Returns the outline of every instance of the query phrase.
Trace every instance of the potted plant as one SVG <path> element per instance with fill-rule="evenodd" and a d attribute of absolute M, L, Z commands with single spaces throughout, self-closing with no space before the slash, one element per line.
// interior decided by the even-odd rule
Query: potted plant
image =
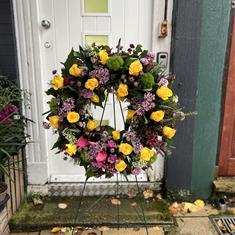
<path fill-rule="evenodd" d="M 21 106 L 24 102 L 28 94 L 24 91 L 19 88 L 16 84 L 10 81 L 4 76 L 0 76 L 0 210 L 5 204 L 9 196 L 7 196 L 7 186 L 4 182 L 4 175 L 8 175 L 8 170 L 11 166 L 13 162 L 11 156 L 19 151 L 27 142 L 29 136 L 25 131 L 28 119 L 22 114 L 21 110 Z"/>

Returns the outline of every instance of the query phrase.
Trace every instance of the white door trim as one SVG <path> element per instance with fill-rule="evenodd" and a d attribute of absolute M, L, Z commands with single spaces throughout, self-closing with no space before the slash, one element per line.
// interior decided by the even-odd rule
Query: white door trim
<path fill-rule="evenodd" d="M 31 140 L 33 143 L 26 146 L 27 169 L 28 183 L 31 184 L 45 184 L 48 180 L 48 169 L 45 140 L 47 141 L 45 133 L 42 127 L 42 123 L 43 119 L 42 115 L 43 111 L 42 96 L 42 75 L 43 73 L 41 64 L 40 37 L 38 28 L 39 26 L 37 0 L 12 0 L 13 4 L 13 8 L 15 29 L 18 65 L 20 85 L 22 89 L 26 89 L 32 93 L 30 100 L 31 104 L 31 109 L 24 109 L 25 115 L 35 123 L 29 123 L 27 132 L 31 135 Z"/>

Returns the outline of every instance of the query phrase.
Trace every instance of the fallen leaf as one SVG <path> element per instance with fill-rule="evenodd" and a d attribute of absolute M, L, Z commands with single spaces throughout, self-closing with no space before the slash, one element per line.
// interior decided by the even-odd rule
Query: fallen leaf
<path fill-rule="evenodd" d="M 67 204 L 63 203 L 59 203 L 58 206 L 58 208 L 62 209 L 66 209 L 67 208 Z"/>
<path fill-rule="evenodd" d="M 143 193 L 144 198 L 147 199 L 154 197 L 153 196 L 153 191 L 151 190 L 145 190 Z"/>
<path fill-rule="evenodd" d="M 228 208 L 228 210 L 231 214 L 235 215 L 235 207 L 231 207 L 233 208 Z"/>
<path fill-rule="evenodd" d="M 220 219 L 217 221 L 217 226 L 218 224 L 219 228 L 223 229 L 221 228 L 224 228 L 224 224 L 223 223 Z"/>
<path fill-rule="evenodd" d="M 133 207 L 137 206 L 137 203 L 136 202 L 132 202 L 131 205 Z"/>
<path fill-rule="evenodd" d="M 205 206 L 205 204 L 203 200 L 197 199 L 199 200 L 197 200 L 193 203 L 199 208 L 204 208 Z"/>
<path fill-rule="evenodd" d="M 136 227 L 132 229 L 132 230 L 136 232 L 140 230 L 140 228 Z"/>
<path fill-rule="evenodd" d="M 231 228 L 234 232 L 235 230 L 235 225 L 231 225 Z"/>
<path fill-rule="evenodd" d="M 129 198 L 133 198 L 136 197 L 137 193 L 137 192 L 133 190 L 129 190 L 127 194 L 129 197 Z"/>
<path fill-rule="evenodd" d="M 59 227 L 54 227 L 51 229 L 51 233 L 60 233 L 61 232 L 61 228 Z"/>
<path fill-rule="evenodd" d="M 113 198 L 112 200 L 111 198 L 111 203 L 114 205 L 121 205 L 121 201 L 119 199 Z"/>
<path fill-rule="evenodd" d="M 102 232 L 109 231 L 110 229 L 110 228 L 106 226 L 101 226 L 103 227 L 99 227 L 98 230 Z"/>
<path fill-rule="evenodd" d="M 91 232 L 87 233 L 87 235 L 96 235 L 98 234 L 94 232 Z"/>
<path fill-rule="evenodd" d="M 153 226 L 153 230 L 156 232 L 158 232 L 162 230 L 159 226 L 155 226 L 154 228 Z"/>
<path fill-rule="evenodd" d="M 184 202 L 183 205 L 183 210 L 184 212 L 188 212 L 189 213 L 198 211 L 198 208 L 195 204 L 187 202 Z"/>
<path fill-rule="evenodd" d="M 43 201 L 41 199 L 33 198 L 32 201 L 33 199 L 33 204 L 36 205 L 43 205 Z"/>
<path fill-rule="evenodd" d="M 162 200 L 163 198 L 161 194 L 159 192 L 156 196 L 157 199 Z"/>

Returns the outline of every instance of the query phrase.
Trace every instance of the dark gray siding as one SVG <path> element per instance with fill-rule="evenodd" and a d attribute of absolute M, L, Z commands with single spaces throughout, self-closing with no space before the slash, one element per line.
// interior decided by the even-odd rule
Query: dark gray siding
<path fill-rule="evenodd" d="M 16 79 L 16 54 L 14 40 L 13 24 L 13 20 L 11 8 L 11 1 L 9 0 L 0 0 L 0 74 L 8 76 L 11 79 Z"/>
<path fill-rule="evenodd" d="M 201 15 L 202 11 L 202 0 L 181 0 L 179 1 L 174 1 L 173 31 L 172 46 L 172 61 L 171 70 L 176 75 L 175 90 L 179 97 L 180 104 L 184 107 L 186 112 L 195 111 L 198 65 L 200 46 Z M 168 189 L 176 190 L 183 189 L 191 189 L 193 146 L 193 131 L 195 118 L 190 117 L 178 125 L 176 138 L 174 144 L 176 148 L 173 151 L 173 155 L 167 159 L 168 163 L 166 167 L 166 182 Z"/>

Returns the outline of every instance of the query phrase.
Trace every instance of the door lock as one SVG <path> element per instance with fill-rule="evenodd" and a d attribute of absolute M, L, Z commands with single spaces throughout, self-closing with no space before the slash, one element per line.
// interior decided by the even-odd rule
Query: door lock
<path fill-rule="evenodd" d="M 51 23 L 47 20 L 42 20 L 41 22 L 41 26 L 46 29 L 49 29 L 51 25 Z"/>

